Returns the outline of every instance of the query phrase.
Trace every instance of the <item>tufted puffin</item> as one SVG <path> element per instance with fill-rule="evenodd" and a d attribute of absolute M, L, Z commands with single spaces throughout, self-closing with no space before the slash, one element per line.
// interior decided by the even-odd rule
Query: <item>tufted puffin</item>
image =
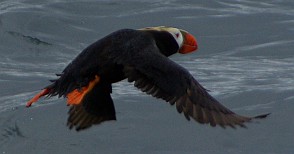
<path fill-rule="evenodd" d="M 77 131 L 85 129 L 95 124 L 110 120 L 116 120 L 115 108 L 110 94 L 112 93 L 112 84 L 120 81 L 126 79 L 130 82 L 134 82 L 134 86 L 142 91 L 155 97 L 160 98 L 173 105 L 175 104 L 178 112 L 183 113 L 187 120 L 193 119 L 200 123 L 207 124 L 214 126 L 218 125 L 224 128 L 227 126 L 234 128 L 237 126 L 246 127 L 243 122 L 248 122 L 257 118 L 265 118 L 268 114 L 251 117 L 242 116 L 235 113 L 219 103 L 216 99 L 212 97 L 204 87 L 200 85 L 186 69 L 174 62 L 167 57 L 178 52 L 182 54 L 190 53 L 197 50 L 198 46 L 195 37 L 184 30 L 176 28 L 163 26 L 157 27 L 149 27 L 135 30 L 133 29 L 122 29 L 114 32 L 95 42 L 86 48 L 65 68 L 61 74 L 57 74 L 58 78 L 27 102 L 27 108 L 43 96 L 52 96 L 65 97 L 70 108 L 68 112 L 69 116 L 67 122 L 69 129 L 75 128 Z"/>

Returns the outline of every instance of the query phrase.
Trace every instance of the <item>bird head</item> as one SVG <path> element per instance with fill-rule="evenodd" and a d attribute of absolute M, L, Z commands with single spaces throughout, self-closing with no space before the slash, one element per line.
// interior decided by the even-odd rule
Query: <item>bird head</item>
<path fill-rule="evenodd" d="M 198 45 L 196 40 L 194 36 L 188 33 L 187 31 L 180 29 L 172 27 L 163 26 L 160 26 L 156 27 L 148 27 L 140 29 L 138 30 L 142 30 L 163 31 L 170 33 L 173 37 L 177 43 L 179 47 L 179 48 L 178 52 L 182 54 L 190 53 L 195 51 L 198 49 Z"/>

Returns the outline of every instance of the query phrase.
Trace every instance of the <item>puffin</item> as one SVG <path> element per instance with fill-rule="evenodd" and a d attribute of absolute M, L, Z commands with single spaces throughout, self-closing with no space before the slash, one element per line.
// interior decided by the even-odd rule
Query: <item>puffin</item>
<path fill-rule="evenodd" d="M 135 87 L 152 96 L 163 100 L 172 105 L 175 105 L 178 112 L 183 114 L 187 120 L 193 119 L 202 124 L 209 124 L 214 127 L 218 125 L 223 128 L 229 127 L 236 128 L 236 126 L 246 127 L 245 122 L 249 122 L 255 119 L 259 119 L 267 117 L 270 113 L 250 117 L 239 115 L 227 108 L 209 94 L 207 90 L 190 74 L 188 70 L 168 58 L 170 56 L 176 53 L 185 54 L 193 52 L 198 49 L 198 45 L 194 36 L 186 31 L 178 28 L 165 26 L 160 26 L 156 27 L 149 27 L 138 29 L 124 29 L 118 30 L 93 43 L 87 47 L 70 63 L 65 68 L 60 74 L 56 74 L 57 79 L 51 80 L 51 84 L 42 89 L 40 92 L 27 102 L 26 106 L 29 107 L 40 98 L 44 96 L 50 97 L 55 96 L 67 98 L 67 105 L 70 107 L 68 113 L 67 126 L 71 129 L 73 128 L 77 131 L 83 130 L 97 124 L 107 121 L 116 120 L 116 113 L 114 104 L 111 96 L 112 90 L 112 83 L 120 82 L 125 79 L 129 82 L 133 82 Z"/>

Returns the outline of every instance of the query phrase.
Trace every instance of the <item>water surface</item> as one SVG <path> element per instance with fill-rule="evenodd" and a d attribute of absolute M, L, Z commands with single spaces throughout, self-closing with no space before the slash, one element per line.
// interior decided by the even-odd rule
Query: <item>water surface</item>
<path fill-rule="evenodd" d="M 85 153 L 214 153 L 293 153 L 294 139 L 293 140 L 294 122 L 291 117 L 294 106 L 294 56 L 293 52 L 294 44 L 294 3 L 289 0 L 272 1 L 230 0 L 205 1 L 177 0 L 141 0 L 108 0 L 66 1 L 62 0 L 48 1 L 24 0 L 2 0 L 0 4 L 0 142 L 0 153 Z M 60 73 L 67 64 L 83 49 L 93 42 L 116 30 L 124 28 L 139 28 L 158 25 L 174 26 L 187 30 L 196 37 L 199 45 L 198 52 L 187 55 L 175 55 L 170 58 L 189 70 L 194 77 L 215 97 L 237 113 L 248 115 L 271 112 L 271 116 L 267 119 L 256 123 L 248 124 L 249 129 L 238 129 L 238 130 L 214 128 L 191 121 L 187 122 L 183 116 L 178 114 L 174 108 L 139 91 L 126 81 L 114 84 L 112 97 L 114 98 L 118 120 L 114 122 L 108 122 L 79 133 L 66 129 L 67 108 L 63 99 L 43 99 L 32 108 L 28 109 L 24 107 L 26 101 L 55 78 L 55 73 Z"/>

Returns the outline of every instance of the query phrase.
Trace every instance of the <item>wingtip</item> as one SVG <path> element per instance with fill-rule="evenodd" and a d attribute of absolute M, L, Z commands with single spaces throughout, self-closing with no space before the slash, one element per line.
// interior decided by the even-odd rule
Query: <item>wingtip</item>
<path fill-rule="evenodd" d="M 271 113 L 267 113 L 265 114 L 264 114 L 253 117 L 253 119 L 263 119 L 269 116 Z"/>

